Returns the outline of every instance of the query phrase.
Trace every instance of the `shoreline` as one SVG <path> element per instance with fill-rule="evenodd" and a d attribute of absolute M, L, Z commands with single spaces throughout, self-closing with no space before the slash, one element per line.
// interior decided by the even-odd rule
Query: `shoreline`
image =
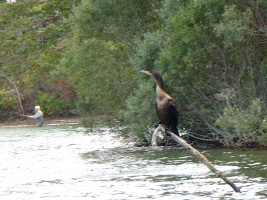
<path fill-rule="evenodd" d="M 54 117 L 56 118 L 50 117 L 46 117 L 48 118 L 44 118 L 44 126 L 51 126 L 69 124 L 69 125 L 76 124 L 81 124 L 81 118 L 79 117 Z M 4 121 L 0 122 L 0 127 L 23 127 L 32 126 L 36 126 L 36 122 L 34 119 L 24 118 L 22 119 L 17 119 Z"/>

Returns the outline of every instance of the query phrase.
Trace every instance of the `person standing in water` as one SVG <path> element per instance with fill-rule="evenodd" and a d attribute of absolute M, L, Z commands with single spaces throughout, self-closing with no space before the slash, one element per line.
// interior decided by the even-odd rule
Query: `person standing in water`
<path fill-rule="evenodd" d="M 40 106 L 36 106 L 34 107 L 35 113 L 35 115 L 27 115 L 27 117 L 34 119 L 36 119 L 37 125 L 38 127 L 42 127 L 43 125 L 43 113 L 40 108 Z"/>

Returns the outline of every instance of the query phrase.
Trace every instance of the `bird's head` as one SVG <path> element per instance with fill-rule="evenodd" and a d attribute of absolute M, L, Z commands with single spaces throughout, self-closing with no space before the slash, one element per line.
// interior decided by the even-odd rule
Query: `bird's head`
<path fill-rule="evenodd" d="M 150 70 L 145 71 L 147 70 L 141 70 L 141 72 L 149 75 L 153 77 L 155 80 L 158 86 L 159 85 L 162 89 L 163 87 L 163 81 L 161 75 L 160 76 L 159 72 L 156 71 L 152 69 Z"/>
<path fill-rule="evenodd" d="M 150 70 L 141 70 L 141 72 L 149 75 L 155 78 L 157 77 L 161 77 L 159 73 L 159 72 L 156 71 L 152 69 Z"/>

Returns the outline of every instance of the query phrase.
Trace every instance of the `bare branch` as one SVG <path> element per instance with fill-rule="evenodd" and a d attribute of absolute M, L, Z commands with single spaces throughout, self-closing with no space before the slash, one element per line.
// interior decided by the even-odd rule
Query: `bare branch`
<path fill-rule="evenodd" d="M 237 187 L 236 187 L 234 183 L 229 180 L 226 176 L 212 165 L 207 158 L 189 144 L 183 139 L 174 134 L 175 133 L 170 132 L 171 134 L 171 138 L 176 141 L 176 142 L 182 146 L 187 149 L 202 162 L 214 173 L 232 187 L 235 191 L 236 192 L 240 192 L 241 194 L 241 190 Z M 153 137 L 157 136 L 158 132 L 160 131 L 165 132 L 165 127 L 164 127 L 161 125 L 160 125 L 154 130 Z"/>
<path fill-rule="evenodd" d="M 15 89 L 17 96 L 18 103 L 22 114 L 25 114 L 21 101 L 18 89 L 15 83 L 8 77 L 4 74 L 0 74 L 0 77 L 5 78 Z"/>

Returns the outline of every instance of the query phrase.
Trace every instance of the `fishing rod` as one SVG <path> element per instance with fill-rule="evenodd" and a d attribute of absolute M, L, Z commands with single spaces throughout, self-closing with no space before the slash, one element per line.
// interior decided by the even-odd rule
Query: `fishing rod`
<path fill-rule="evenodd" d="M 15 113 L 9 113 L 11 114 L 20 116 L 24 117 L 28 117 L 28 115 L 21 114 Z"/>
<path fill-rule="evenodd" d="M 20 114 L 15 114 L 17 115 L 25 117 L 28 117 L 28 115 Z"/>

